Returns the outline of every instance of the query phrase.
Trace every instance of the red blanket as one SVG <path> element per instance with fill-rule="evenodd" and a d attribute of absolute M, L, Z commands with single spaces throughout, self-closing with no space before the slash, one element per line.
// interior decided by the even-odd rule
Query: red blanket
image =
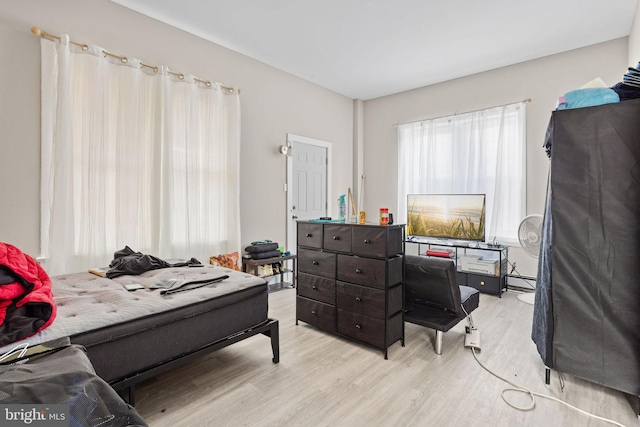
<path fill-rule="evenodd" d="M 53 300 L 51 280 L 42 267 L 31 257 L 12 245 L 0 242 L 0 345 L 5 345 L 31 336 L 47 327 L 54 321 L 56 314 L 56 307 Z"/>

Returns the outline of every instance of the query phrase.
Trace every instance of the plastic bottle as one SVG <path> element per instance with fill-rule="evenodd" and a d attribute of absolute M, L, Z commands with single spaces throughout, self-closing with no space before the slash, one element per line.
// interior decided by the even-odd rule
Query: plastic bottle
<path fill-rule="evenodd" d="M 339 215 L 339 219 L 342 223 L 346 221 L 346 204 L 345 195 L 341 195 L 338 200 Z"/>
<path fill-rule="evenodd" d="M 388 225 L 389 223 L 389 212 L 388 208 L 380 208 L 380 225 Z"/>

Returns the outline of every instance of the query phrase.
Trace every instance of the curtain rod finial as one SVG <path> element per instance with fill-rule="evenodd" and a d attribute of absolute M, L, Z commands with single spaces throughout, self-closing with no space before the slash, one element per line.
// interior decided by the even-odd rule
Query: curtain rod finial
<path fill-rule="evenodd" d="M 31 31 L 34 35 L 38 36 L 42 35 L 42 31 L 37 27 L 33 27 L 32 26 Z"/>

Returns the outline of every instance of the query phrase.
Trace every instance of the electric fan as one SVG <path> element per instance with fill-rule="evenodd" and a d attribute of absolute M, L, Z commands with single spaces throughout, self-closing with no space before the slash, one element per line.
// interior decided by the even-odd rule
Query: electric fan
<path fill-rule="evenodd" d="M 518 238 L 521 246 L 527 254 L 538 259 L 542 236 L 542 229 L 543 219 L 542 215 L 536 214 L 531 214 L 533 215 L 526 216 L 519 225 L 518 234 Z M 530 305 L 534 305 L 535 293 L 526 293 L 524 294 L 518 295 L 518 299 Z"/>
<path fill-rule="evenodd" d="M 537 214 L 533 214 L 524 218 L 519 226 L 518 233 L 518 237 L 520 244 L 527 254 L 536 258 L 539 256 L 539 252 L 542 236 L 541 237 L 543 219 L 542 215 Z"/>

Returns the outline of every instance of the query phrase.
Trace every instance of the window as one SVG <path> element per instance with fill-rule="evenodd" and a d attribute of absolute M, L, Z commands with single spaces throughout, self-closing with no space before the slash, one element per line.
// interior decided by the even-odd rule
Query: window
<path fill-rule="evenodd" d="M 101 47 L 89 46 L 86 50 L 69 43 L 68 36 L 63 35 L 60 42 L 41 39 L 42 67 L 42 109 L 41 244 L 47 272 L 52 275 L 82 271 L 106 265 L 112 260 L 114 252 L 128 246 L 137 251 L 165 258 L 196 258 L 204 263 L 211 254 L 226 253 L 240 250 L 239 207 L 239 97 L 217 84 L 205 85 L 188 74 L 178 78 L 165 67 L 143 67 L 138 59 L 130 58 L 125 62 L 102 53 Z"/>
<path fill-rule="evenodd" d="M 398 126 L 398 172 L 398 215 L 401 220 L 406 220 L 407 193 L 486 193 L 486 234 L 488 242 L 494 239 L 504 244 L 517 243 L 518 227 L 526 212 L 526 125 L 526 108 L 524 102 L 469 113 L 405 124 Z"/>

